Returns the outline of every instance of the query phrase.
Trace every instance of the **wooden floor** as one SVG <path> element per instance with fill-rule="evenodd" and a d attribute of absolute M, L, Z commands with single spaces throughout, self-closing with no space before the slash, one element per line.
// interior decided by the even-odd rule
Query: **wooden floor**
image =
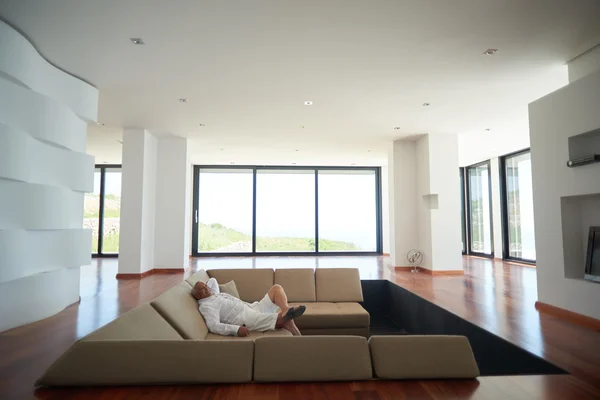
<path fill-rule="evenodd" d="M 82 267 L 81 286 L 81 302 L 48 319 L 0 333 L 0 399 L 40 398 L 45 399 L 87 399 L 92 398 L 115 399 L 143 398 L 154 399 L 355 399 L 359 400 L 376 399 L 600 399 L 600 333 L 573 325 L 537 311 L 533 306 L 537 298 L 535 269 L 477 258 L 465 258 L 465 276 L 432 277 L 428 275 L 394 271 L 386 257 L 259 257 L 251 258 L 193 259 L 186 274 L 152 275 L 140 280 L 116 280 L 117 260 L 95 260 L 92 266 Z M 388 279 L 464 318 L 524 348 L 569 371 L 573 375 L 500 377 L 486 377 L 468 381 L 409 381 L 389 382 L 379 381 L 315 384 L 258 384 L 89 389 L 42 389 L 34 392 L 34 382 L 52 362 L 76 340 L 111 321 L 121 314 L 156 297 L 199 268 L 287 268 L 292 267 L 358 267 L 363 279 Z"/>

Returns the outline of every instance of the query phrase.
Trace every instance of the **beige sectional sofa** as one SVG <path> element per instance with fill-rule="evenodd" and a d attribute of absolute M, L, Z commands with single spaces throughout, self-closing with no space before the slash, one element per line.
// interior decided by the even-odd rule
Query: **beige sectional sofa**
<path fill-rule="evenodd" d="M 464 337 L 413 336 L 375 337 L 369 338 L 369 315 L 359 303 L 363 300 L 358 269 L 246 269 L 200 270 L 150 303 L 140 306 L 78 341 L 54 363 L 38 381 L 38 385 L 55 386 L 169 384 L 299 381 L 363 380 L 378 377 L 384 379 L 422 378 L 470 378 L 478 376 L 479 372 L 468 342 Z M 255 332 L 244 338 L 211 334 L 199 313 L 196 300 L 191 296 L 191 288 L 198 280 L 206 281 L 212 276 L 222 283 L 234 280 L 242 301 L 259 301 L 273 284 L 279 284 L 285 289 L 290 303 L 307 305 L 305 315 L 295 321 L 304 336 L 295 338 L 286 330 Z"/>

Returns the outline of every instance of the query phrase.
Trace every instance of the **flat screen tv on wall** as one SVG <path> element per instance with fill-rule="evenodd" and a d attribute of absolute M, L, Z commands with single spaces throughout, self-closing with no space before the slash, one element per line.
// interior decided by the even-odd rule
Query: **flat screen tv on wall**
<path fill-rule="evenodd" d="M 600 283 L 600 227 L 590 227 L 589 234 L 585 272 L 585 279 L 592 280 Z"/>

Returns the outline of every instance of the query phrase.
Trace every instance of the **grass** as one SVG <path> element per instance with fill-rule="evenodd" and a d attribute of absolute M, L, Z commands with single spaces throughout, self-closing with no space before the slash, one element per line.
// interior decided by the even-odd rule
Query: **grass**
<path fill-rule="evenodd" d="M 251 251 L 251 236 L 237 231 L 217 223 L 213 224 L 200 224 L 199 229 L 199 251 L 203 252 L 217 251 L 238 242 L 248 242 L 244 245 L 241 245 L 239 251 Z M 257 252 L 264 251 L 316 251 L 314 239 L 310 238 L 278 237 L 257 237 L 256 248 Z M 325 239 L 319 239 L 319 251 L 356 251 L 361 249 L 354 244 L 341 241 L 337 241 Z"/>
<path fill-rule="evenodd" d="M 108 253 L 119 253 L 119 238 L 121 237 L 116 233 L 114 234 L 103 235 L 103 253 L 107 254 Z M 98 253 L 98 236 L 93 234 L 92 243 L 92 254 Z"/>

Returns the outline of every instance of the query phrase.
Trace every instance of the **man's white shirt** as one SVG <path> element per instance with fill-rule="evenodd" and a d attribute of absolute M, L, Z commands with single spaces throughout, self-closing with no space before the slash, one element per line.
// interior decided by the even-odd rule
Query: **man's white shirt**
<path fill-rule="evenodd" d="M 215 278 L 210 278 L 206 283 L 213 295 L 198 301 L 200 312 L 204 318 L 210 332 L 221 335 L 236 335 L 240 327 L 243 323 L 242 318 L 243 312 L 247 304 L 241 300 L 235 297 L 225 293 L 221 293 L 217 282 Z"/>

